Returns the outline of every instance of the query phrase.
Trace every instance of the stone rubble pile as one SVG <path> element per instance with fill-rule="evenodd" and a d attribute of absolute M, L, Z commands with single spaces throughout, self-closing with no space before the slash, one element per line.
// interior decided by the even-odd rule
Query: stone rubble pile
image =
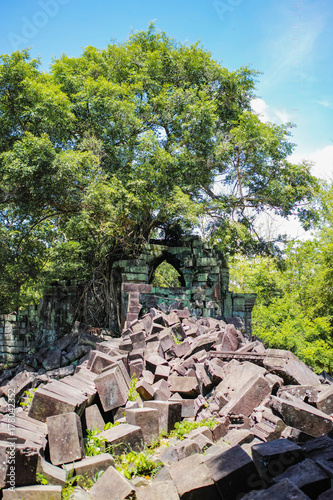
<path fill-rule="evenodd" d="M 212 318 L 192 318 L 188 310 L 173 310 L 167 314 L 152 308 L 149 313 L 127 326 L 122 337 L 99 342 L 82 363 L 74 369 L 68 367 L 57 379 L 43 378 L 28 371 L 20 372 L 2 385 L 0 432 L 0 485 L 3 499 L 59 500 L 69 471 L 92 481 L 98 473 L 103 472 L 87 492 L 80 481 L 71 498 L 78 500 L 173 499 L 195 500 L 276 499 L 333 499 L 331 484 L 333 476 L 333 384 L 315 374 L 290 352 L 265 348 L 259 340 L 247 340 L 235 326 Z M 129 451 L 139 451 L 151 446 L 162 432 L 169 433 L 184 419 L 190 422 L 202 421 L 203 425 L 186 434 L 183 439 L 168 438 L 154 450 L 153 460 L 162 466 L 155 477 L 148 479 L 134 477 L 129 481 L 114 467 L 118 456 Z M 84 438 L 87 430 L 97 430 L 103 444 L 100 455 L 85 457 Z M 40 383 L 27 412 L 18 407 L 14 410 L 26 389 L 36 384 Z M 129 401 L 135 376 L 137 380 L 136 389 L 140 397 L 137 401 Z M 11 457 L 15 463 L 15 489 L 11 488 Z M 36 485 L 36 472 L 48 480 L 48 485 Z M 106 422 L 118 424 L 104 430 Z"/>

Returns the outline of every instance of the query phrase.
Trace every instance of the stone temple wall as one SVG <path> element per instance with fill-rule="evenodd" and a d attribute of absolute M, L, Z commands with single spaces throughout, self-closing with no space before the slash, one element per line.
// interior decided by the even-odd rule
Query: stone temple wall
<path fill-rule="evenodd" d="M 120 272 L 122 284 L 133 283 L 139 285 L 146 285 L 151 283 L 156 268 L 165 260 L 174 267 L 180 274 L 180 288 L 152 287 L 134 287 L 130 293 L 123 285 L 122 296 L 122 326 L 127 322 L 129 323 L 138 317 L 139 312 L 163 303 L 167 309 L 175 301 L 181 302 L 184 307 L 188 307 L 194 316 L 198 316 L 234 319 L 239 325 L 243 323 L 246 334 L 251 335 L 251 312 L 255 302 L 256 294 L 239 294 L 229 291 L 229 271 L 224 257 L 216 247 L 212 247 L 196 238 L 191 237 L 182 241 L 181 245 L 169 245 L 156 241 L 147 244 L 139 258 L 135 260 L 124 260 L 117 263 Z"/>

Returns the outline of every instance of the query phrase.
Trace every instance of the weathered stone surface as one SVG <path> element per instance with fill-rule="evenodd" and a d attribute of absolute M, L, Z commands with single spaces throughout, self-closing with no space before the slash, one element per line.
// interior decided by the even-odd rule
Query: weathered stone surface
<path fill-rule="evenodd" d="M 291 352 L 277 349 L 268 349 L 267 354 L 264 360 L 264 365 L 267 369 L 283 378 L 286 384 L 295 384 L 315 386 L 319 384 L 319 377 L 313 372 Z"/>
<path fill-rule="evenodd" d="M 151 354 L 146 357 L 145 362 L 146 360 L 146 369 L 150 371 L 155 374 L 157 366 L 164 366 L 162 365 L 168 366 L 168 362 L 163 358 L 160 356 L 156 354 Z"/>
<path fill-rule="evenodd" d="M 255 436 L 251 430 L 247 429 L 241 429 L 235 428 L 228 431 L 228 432 L 222 439 L 223 441 L 227 443 L 232 447 L 238 445 L 242 446 L 241 445 L 252 442 Z"/>
<path fill-rule="evenodd" d="M 278 439 L 270 442 L 254 445 L 252 448 L 252 454 L 254 462 L 261 477 L 265 485 L 270 485 L 275 477 L 283 473 L 289 466 L 296 464 L 304 459 L 304 453 L 302 449 L 294 443 L 284 439 Z"/>
<path fill-rule="evenodd" d="M 223 368 L 225 375 L 223 379 L 220 384 L 216 387 L 215 391 L 221 393 L 228 400 L 229 400 L 244 388 L 245 384 L 254 376 L 260 376 L 264 375 L 266 371 L 265 369 L 250 362 L 244 362 L 241 364 L 235 360 L 233 360 L 226 364 Z"/>
<path fill-rule="evenodd" d="M 168 433 L 175 428 L 175 422 L 180 422 L 182 417 L 182 407 L 180 403 L 172 401 L 149 401 L 144 403 L 144 407 L 152 408 L 158 410 L 159 426 L 159 432 L 164 431 Z"/>
<path fill-rule="evenodd" d="M 306 442 L 302 445 L 302 449 L 305 451 L 306 456 L 314 460 L 318 458 L 323 458 L 331 460 L 333 459 L 333 440 L 328 436 L 322 436 L 315 439 L 312 439 Z"/>
<path fill-rule="evenodd" d="M 28 486 L 16 488 L 12 490 L 7 489 L 2 491 L 3 497 L 2 495 L 3 500 L 61 500 L 62 496 L 62 490 L 61 486 L 55 485 L 35 485 L 31 486 Z"/>
<path fill-rule="evenodd" d="M 199 390 L 198 383 L 196 377 L 192 377 L 188 376 L 184 377 L 178 376 L 173 376 L 173 375 L 169 377 L 170 389 L 171 392 L 180 394 L 183 397 L 195 397 L 199 394 Z"/>
<path fill-rule="evenodd" d="M 136 389 L 140 396 L 143 401 L 147 401 L 153 399 L 154 395 L 154 390 L 150 384 L 143 379 L 136 384 Z"/>
<path fill-rule="evenodd" d="M 286 425 L 297 428 L 306 433 L 315 437 L 320 436 L 329 432 L 333 429 L 333 422 L 331 418 L 319 410 L 295 398 L 292 400 L 285 400 L 271 395 L 271 407 L 278 411 Z"/>
<path fill-rule="evenodd" d="M 245 495 L 242 500 L 304 500 L 309 500 L 309 497 L 300 490 L 288 479 L 283 479 L 283 480 L 267 489 L 263 491 L 253 491 Z"/>
<path fill-rule="evenodd" d="M 86 479 L 93 479 L 98 472 L 107 470 L 109 466 L 114 466 L 115 464 L 113 457 L 108 453 L 103 453 L 98 455 L 90 457 L 83 458 L 83 459 L 72 464 L 72 467 L 66 467 L 68 472 L 74 468 L 74 475 L 83 476 L 83 479 L 78 479 L 78 485 L 84 485 Z"/>
<path fill-rule="evenodd" d="M 144 445 L 143 433 L 140 427 L 127 424 L 121 424 L 104 431 L 98 435 L 98 437 L 105 438 L 107 443 L 112 447 L 112 455 L 119 455 L 124 452 L 128 453 L 127 452 L 132 450 L 136 451 L 140 451 L 143 449 Z"/>
<path fill-rule="evenodd" d="M 92 359 L 90 366 L 90 369 L 92 373 L 100 374 L 105 368 L 114 366 L 115 362 L 117 361 L 117 357 L 109 355 L 105 353 L 97 351 L 94 351 L 94 355 L 89 358 Z"/>
<path fill-rule="evenodd" d="M 224 376 L 223 366 L 223 362 L 217 358 L 212 358 L 214 359 L 208 360 L 205 363 L 206 368 L 211 380 L 214 385 L 218 385 L 221 382 L 225 375 Z"/>
<path fill-rule="evenodd" d="M 333 412 L 333 385 L 329 386 L 318 394 L 316 402 L 316 405 L 319 410 L 327 414 L 332 414 Z"/>
<path fill-rule="evenodd" d="M 103 431 L 105 424 L 105 422 L 103 418 L 97 405 L 93 405 L 88 407 L 85 409 L 85 416 L 86 426 L 88 430 L 94 430 Z"/>
<path fill-rule="evenodd" d="M 91 500 L 91 497 L 87 490 L 82 489 L 80 486 L 76 486 L 76 487 L 71 495 L 70 500 Z"/>
<path fill-rule="evenodd" d="M 152 387 L 154 390 L 154 400 L 166 401 L 170 398 L 172 394 L 169 388 L 169 384 L 166 380 L 162 379 L 158 380 L 160 381 L 153 383 Z"/>
<path fill-rule="evenodd" d="M 220 454 L 211 456 L 207 455 L 204 462 L 219 491 L 221 498 L 228 500 L 239 498 L 244 494 L 260 484 L 260 482 L 256 468 L 253 462 L 247 453 L 238 445 Z"/>
<path fill-rule="evenodd" d="M 179 500 L 179 496 L 176 487 L 172 481 L 157 481 L 143 489 L 137 491 L 136 496 L 137 500 Z"/>
<path fill-rule="evenodd" d="M 168 446 L 164 452 L 159 457 L 162 462 L 166 464 L 172 464 L 192 455 L 200 453 L 201 450 L 199 445 L 194 441 L 190 439 L 184 439 L 176 444 Z"/>
<path fill-rule="evenodd" d="M 71 462 L 82 459 L 84 456 L 84 449 L 81 423 L 77 414 L 73 413 L 68 413 L 66 414 L 58 415 L 47 418 L 47 423 L 49 444 L 51 461 L 53 465 L 58 465 Z"/>
<path fill-rule="evenodd" d="M 182 418 L 190 418 L 195 417 L 196 411 L 195 413 L 194 400 L 192 399 L 178 399 L 181 396 L 177 395 L 177 399 L 175 397 L 175 399 L 171 397 L 169 401 L 180 403 L 182 407 L 181 414 Z"/>
<path fill-rule="evenodd" d="M 160 380 L 168 380 L 168 379 L 170 372 L 170 367 L 165 365 L 160 365 L 156 367 L 155 373 L 154 382 L 158 382 Z"/>
<path fill-rule="evenodd" d="M 220 412 L 220 416 L 226 416 L 229 414 L 242 414 L 247 417 L 251 414 L 255 407 L 261 404 L 261 403 L 271 392 L 270 386 L 265 378 L 266 377 L 254 375 L 251 379 L 246 382 L 242 389 L 238 391 L 222 409 Z"/>
<path fill-rule="evenodd" d="M 29 417 L 44 422 L 46 422 L 47 417 L 64 413 L 72 412 L 77 409 L 77 404 L 74 402 L 69 402 L 65 396 L 61 396 L 47 391 L 47 389 L 42 388 L 38 388 L 34 395 L 33 401 L 29 410 Z"/>
<path fill-rule="evenodd" d="M 146 407 L 142 408 L 126 409 L 126 419 L 127 423 L 141 428 L 144 440 L 144 444 L 149 447 L 153 441 L 156 440 L 159 434 L 159 414 L 158 410 L 153 408 Z"/>
<path fill-rule="evenodd" d="M 286 394 L 290 394 L 303 401 L 306 403 L 316 403 L 318 396 L 318 388 L 308 385 L 289 385 L 287 386 L 281 386 L 277 393 L 277 397 L 284 398 Z"/>
<path fill-rule="evenodd" d="M 112 498 L 112 500 L 124 500 L 135 493 L 135 489 L 133 485 L 122 475 L 113 467 L 111 465 L 102 475 L 93 486 L 89 491 L 89 493 L 93 500 L 100 500 Z"/>
<path fill-rule="evenodd" d="M 37 473 L 42 474 L 50 485 L 59 485 L 63 487 L 66 482 L 67 475 L 65 470 L 59 467 L 53 465 L 46 461 L 43 457 L 39 456 L 38 459 Z"/>
<path fill-rule="evenodd" d="M 51 370 L 59 368 L 61 365 L 61 359 L 62 351 L 59 349 L 57 349 L 52 351 L 50 350 L 48 351 L 46 359 L 43 363 L 44 368 L 47 370 Z"/>
<path fill-rule="evenodd" d="M 0 488 L 7 488 L 30 485 L 35 483 L 36 474 L 38 462 L 38 453 L 37 449 L 31 448 L 24 444 L 16 444 L 14 439 L 10 442 L 0 441 Z"/>
<path fill-rule="evenodd" d="M 296 485 L 300 490 L 312 499 L 316 499 L 319 495 L 331 487 L 331 479 L 322 469 L 322 468 L 310 459 L 305 459 L 305 460 L 295 465 L 290 467 L 282 474 L 274 478 L 274 482 L 278 482 L 286 478 Z"/>
<path fill-rule="evenodd" d="M 228 431 L 230 425 L 230 421 L 228 417 L 223 417 L 225 418 L 220 418 L 216 419 L 217 424 L 216 425 L 212 430 L 213 441 L 218 441 L 218 440 L 226 435 Z"/>
<path fill-rule="evenodd" d="M 222 500 L 207 467 L 203 462 L 203 458 L 199 454 L 195 454 L 171 465 L 169 470 L 172 479 L 177 489 L 180 498 L 186 500 Z"/>
<path fill-rule="evenodd" d="M 252 431 L 257 437 L 263 441 L 269 441 L 280 438 L 286 427 L 286 426 L 282 419 L 273 414 L 272 409 L 264 407 L 261 412 L 256 412 L 252 414 L 252 419 L 258 423 L 252 428 Z"/>
<path fill-rule="evenodd" d="M 103 373 L 98 376 L 95 381 L 96 386 L 104 411 L 109 411 L 116 408 L 123 406 L 126 402 L 128 398 L 128 389 L 127 385 L 124 380 L 121 370 L 118 366 L 114 366 L 116 367 L 110 369 Z"/>
<path fill-rule="evenodd" d="M 16 375 L 9 381 L 0 387 L 0 396 L 4 396 L 8 399 L 12 399 L 13 395 L 14 395 L 16 403 L 18 402 L 25 391 L 32 387 L 33 382 L 35 377 L 28 371 L 24 370 L 25 371 L 20 372 Z"/>

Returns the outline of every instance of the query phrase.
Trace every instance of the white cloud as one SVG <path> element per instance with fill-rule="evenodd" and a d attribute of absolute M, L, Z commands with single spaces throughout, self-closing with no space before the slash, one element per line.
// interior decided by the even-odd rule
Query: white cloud
<path fill-rule="evenodd" d="M 271 122 L 279 124 L 285 124 L 291 121 L 290 114 L 284 109 L 279 109 L 273 108 L 266 103 L 263 99 L 259 98 L 251 99 L 251 106 L 253 110 L 259 117 L 262 122 Z"/>
<path fill-rule="evenodd" d="M 320 100 L 314 101 L 318 104 L 324 107 L 328 108 L 332 107 L 332 103 L 328 100 L 327 99 L 324 99 Z"/>
<path fill-rule="evenodd" d="M 309 161 L 313 163 L 312 171 L 313 175 L 326 180 L 333 180 L 333 145 L 328 145 L 309 154 L 295 153 L 289 159 L 297 164 L 303 160 Z"/>

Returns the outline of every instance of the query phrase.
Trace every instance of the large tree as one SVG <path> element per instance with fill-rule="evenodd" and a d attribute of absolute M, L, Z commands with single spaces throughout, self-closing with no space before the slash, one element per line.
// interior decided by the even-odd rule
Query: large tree
<path fill-rule="evenodd" d="M 310 205 L 317 183 L 310 174 L 308 164 L 293 165 L 286 159 L 292 151 L 288 127 L 262 123 L 249 106 L 254 95 L 256 73 L 246 68 L 229 72 L 198 44 L 188 46 L 176 42 L 150 24 L 146 31 L 136 33 L 122 44 L 111 44 L 104 51 L 88 46 L 80 57 L 71 58 L 65 55 L 53 62 L 50 73 L 41 72 L 39 60 L 30 60 L 28 50 L 2 56 L 0 70 L 0 207 L 1 271 L 0 308 L 8 310 L 19 306 L 22 289 L 27 293 L 35 283 L 47 279 L 76 277 L 88 283 L 97 273 L 107 290 L 113 260 L 124 254 L 135 254 L 157 231 L 166 237 L 194 230 L 200 217 L 205 217 L 211 234 L 222 242 L 226 250 L 244 247 L 261 250 L 267 248 L 267 243 L 256 236 L 255 218 L 266 209 L 284 216 L 296 215 L 307 225 L 313 215 Z"/>

